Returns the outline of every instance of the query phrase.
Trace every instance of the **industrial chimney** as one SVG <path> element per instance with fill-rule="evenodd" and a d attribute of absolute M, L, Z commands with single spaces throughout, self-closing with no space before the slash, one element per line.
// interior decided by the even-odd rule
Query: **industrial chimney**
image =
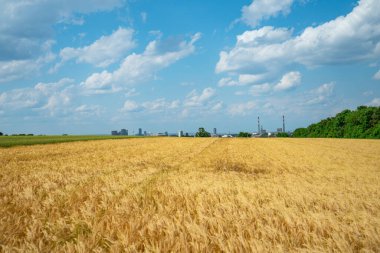
<path fill-rule="evenodd" d="M 260 122 L 260 118 L 258 116 L 258 134 L 261 134 Z"/>

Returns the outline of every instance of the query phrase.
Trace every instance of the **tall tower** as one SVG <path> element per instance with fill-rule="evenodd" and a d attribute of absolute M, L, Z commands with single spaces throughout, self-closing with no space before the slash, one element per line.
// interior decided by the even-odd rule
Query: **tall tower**
<path fill-rule="evenodd" d="M 258 134 L 262 133 L 261 132 L 260 123 L 260 119 L 258 116 Z"/>
<path fill-rule="evenodd" d="M 285 133 L 286 132 L 285 127 L 285 117 L 283 114 L 283 132 Z"/>

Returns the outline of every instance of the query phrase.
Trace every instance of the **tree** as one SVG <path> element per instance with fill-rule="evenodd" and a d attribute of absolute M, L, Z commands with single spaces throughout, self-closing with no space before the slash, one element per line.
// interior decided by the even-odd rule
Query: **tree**
<path fill-rule="evenodd" d="M 300 128 L 296 129 L 293 133 L 293 137 L 308 137 L 308 129 L 306 128 Z"/>
<path fill-rule="evenodd" d="M 208 132 L 202 127 L 200 128 L 199 129 L 195 136 L 198 137 L 211 137 L 211 134 Z"/>
<path fill-rule="evenodd" d="M 240 132 L 238 135 L 238 137 L 246 137 L 244 138 L 252 137 L 252 134 L 247 132 Z"/>
<path fill-rule="evenodd" d="M 373 138 L 380 139 L 380 107 L 359 106 L 356 111 L 345 110 L 333 117 L 322 120 L 318 123 L 313 124 L 306 128 L 300 128 L 295 130 L 292 137 L 306 137 L 329 138 Z"/>
<path fill-rule="evenodd" d="M 0 132 L 0 136 L 3 136 L 3 134 L 4 133 Z"/>
<path fill-rule="evenodd" d="M 289 134 L 284 132 L 280 132 L 279 134 L 278 132 L 276 136 L 279 137 L 289 137 Z"/>

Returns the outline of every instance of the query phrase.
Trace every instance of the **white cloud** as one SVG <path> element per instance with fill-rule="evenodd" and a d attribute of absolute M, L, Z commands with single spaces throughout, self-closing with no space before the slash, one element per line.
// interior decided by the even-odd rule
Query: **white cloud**
<path fill-rule="evenodd" d="M 84 104 L 77 107 L 73 110 L 75 114 L 81 117 L 100 116 L 105 110 L 104 108 L 98 105 L 92 105 Z"/>
<path fill-rule="evenodd" d="M 9 61 L 0 61 L 0 83 L 2 83 L 9 82 L 13 80 L 25 78 L 26 77 L 38 70 L 40 66 L 37 64 L 32 60 L 13 60 Z"/>
<path fill-rule="evenodd" d="M 0 83 L 4 83 L 19 79 L 23 79 L 28 77 L 34 74 L 39 71 L 44 64 L 49 62 L 53 60 L 55 56 L 51 51 L 51 47 L 54 42 L 52 41 L 46 41 L 42 46 L 44 50 L 44 54 L 36 59 L 15 60 L 1 61 L 0 59 Z"/>
<path fill-rule="evenodd" d="M 239 82 L 235 80 L 230 77 L 226 77 L 221 79 L 220 79 L 218 83 L 219 88 L 220 87 L 231 86 L 238 86 L 239 84 Z"/>
<path fill-rule="evenodd" d="M 258 75 L 246 74 L 242 74 L 238 76 L 238 80 L 236 80 L 231 77 L 226 77 L 219 80 L 218 85 L 219 87 L 232 86 L 243 86 L 256 83 L 261 80 L 265 78 L 265 75 Z"/>
<path fill-rule="evenodd" d="M 64 22 L 74 24 L 83 24 L 83 18 L 77 15 L 100 11 L 109 11 L 115 8 L 120 7 L 124 4 L 124 0 L 110 0 L 106 1 L 100 0 L 83 0 L 79 1 L 75 0 L 57 1 L 36 0 L 32 1 L 25 1 L 1 0 L 0 17 L 0 61 L 21 60 L 31 59 L 39 56 L 43 49 L 42 44 L 53 36 L 53 25 L 60 22 Z"/>
<path fill-rule="evenodd" d="M 103 36 L 90 45 L 84 47 L 78 48 L 73 48 L 69 47 L 63 48 L 60 52 L 60 56 L 63 62 L 67 61 L 71 59 L 76 59 L 77 62 L 83 62 L 88 63 L 94 65 L 98 67 L 106 67 L 115 62 L 119 60 L 130 50 L 136 46 L 136 44 L 133 38 L 134 31 L 131 29 L 119 28 L 110 35 L 108 36 Z"/>
<path fill-rule="evenodd" d="M 259 75 L 245 74 L 241 74 L 243 75 L 239 75 L 239 83 L 243 85 L 252 84 L 256 83 L 261 80 L 264 79 L 264 75 Z"/>
<path fill-rule="evenodd" d="M 376 73 L 375 74 L 373 77 L 375 80 L 380 80 L 380 70 Z"/>
<path fill-rule="evenodd" d="M 17 111 L 22 112 L 27 112 L 28 117 L 32 117 L 35 115 L 39 115 L 44 117 L 49 116 L 55 116 L 59 117 L 63 116 L 72 118 L 77 116 L 81 117 L 99 115 L 105 110 L 101 107 L 96 105 L 76 105 L 76 98 L 82 93 L 75 84 L 74 80 L 68 78 L 64 78 L 56 82 L 48 83 L 38 83 L 34 86 L 29 88 L 15 89 L 6 92 L 0 93 L 0 109 L 3 110 L 10 115 Z"/>
<path fill-rule="evenodd" d="M 254 85 L 250 88 L 249 93 L 254 96 L 258 96 L 269 92 L 271 89 L 271 85 L 267 83 L 263 83 L 265 84 L 255 85 Z"/>
<path fill-rule="evenodd" d="M 53 94 L 49 96 L 47 101 L 45 105 L 40 108 L 42 110 L 47 110 L 52 116 L 56 114 L 58 112 L 62 110 L 65 110 L 68 105 L 70 105 L 72 95 L 67 91 L 69 90 L 63 90 L 65 91 L 58 92 Z"/>
<path fill-rule="evenodd" d="M 229 106 L 228 111 L 229 114 L 233 116 L 244 116 L 249 114 L 253 112 L 252 111 L 256 106 L 255 102 L 251 101 L 247 101 L 249 102 L 243 103 L 233 104 Z"/>
<path fill-rule="evenodd" d="M 180 104 L 180 100 L 168 101 L 164 98 L 159 98 L 151 101 L 147 101 L 140 103 L 140 104 L 132 100 L 126 100 L 123 106 L 120 111 L 123 112 L 143 112 L 141 111 L 147 112 L 154 113 L 172 110 L 179 108 Z"/>
<path fill-rule="evenodd" d="M 320 86 L 311 92 L 314 94 L 319 95 L 331 95 L 334 89 L 335 85 L 332 81 L 331 83 L 327 83 Z"/>
<path fill-rule="evenodd" d="M 220 111 L 223 107 L 223 103 L 224 102 L 220 101 L 218 102 L 213 105 L 212 106 L 210 110 L 215 112 Z"/>
<path fill-rule="evenodd" d="M 88 77 L 82 84 L 83 88 L 94 91 L 107 88 L 110 90 L 118 90 L 123 87 L 146 81 L 152 78 L 158 71 L 167 67 L 181 59 L 191 54 L 195 51 L 194 43 L 199 40 L 201 35 L 198 33 L 191 37 L 191 41 L 182 41 L 173 43 L 164 41 L 159 41 L 155 40 L 149 43 L 145 50 L 142 54 L 136 54 L 134 53 L 126 57 L 118 68 L 113 72 L 104 71 L 100 73 L 95 73 Z"/>
<path fill-rule="evenodd" d="M 141 19 L 143 23 L 146 23 L 147 21 L 148 16 L 146 12 L 141 12 L 140 15 L 141 15 Z"/>
<path fill-rule="evenodd" d="M 335 87 L 335 83 L 331 82 L 322 85 L 310 91 L 305 98 L 301 103 L 303 105 L 310 105 L 323 104 L 327 102 L 329 102 L 328 101 L 332 95 Z"/>
<path fill-rule="evenodd" d="M 171 109 L 175 109 L 179 107 L 180 103 L 180 101 L 178 100 L 176 100 L 169 102 L 165 100 L 167 99 L 161 98 L 151 101 L 149 101 L 142 103 L 142 107 L 147 110 L 150 111 L 161 111 Z"/>
<path fill-rule="evenodd" d="M 277 91 L 281 91 L 293 89 L 301 84 L 301 76 L 300 72 L 294 71 L 286 74 L 282 77 L 279 83 L 275 85 L 274 90 Z"/>
<path fill-rule="evenodd" d="M 280 14 L 286 15 L 290 13 L 290 8 L 294 1 L 295 0 L 253 0 L 249 6 L 244 6 L 242 10 L 242 21 L 251 26 L 254 27 L 260 24 L 260 21 L 270 19 L 268 18 L 275 17 Z"/>
<path fill-rule="evenodd" d="M 95 73 L 86 79 L 84 83 L 82 83 L 82 87 L 84 88 L 85 93 L 90 94 L 101 94 L 113 92 L 115 91 L 115 89 L 113 85 L 113 78 L 112 74 L 107 71 L 104 71 L 100 73 Z"/>
<path fill-rule="evenodd" d="M 291 38 L 292 32 L 293 31 L 285 28 L 275 28 L 270 26 L 266 26 L 256 30 L 246 31 L 242 34 L 237 36 L 237 43 L 236 41 L 237 46 L 243 47 L 247 47 L 258 46 L 262 44 L 276 43 L 283 42 Z"/>
<path fill-rule="evenodd" d="M 37 83 L 34 87 L 30 88 L 16 89 L 5 92 L 0 94 L 0 108 L 4 108 L 10 111 L 27 108 L 31 108 L 41 110 L 48 110 L 52 115 L 56 111 L 60 110 L 70 104 L 72 94 L 71 92 L 71 88 L 74 83 L 75 82 L 71 79 L 64 78 L 57 82 L 53 83 Z"/>
<path fill-rule="evenodd" d="M 138 93 L 137 90 L 134 88 L 130 88 L 132 89 L 126 89 L 126 91 L 125 96 L 128 97 L 133 97 L 139 95 L 139 91 Z"/>
<path fill-rule="evenodd" d="M 185 107 L 193 107 L 202 106 L 207 102 L 214 96 L 216 92 L 215 89 L 208 87 L 209 88 L 205 88 L 201 93 L 202 94 L 198 94 L 196 90 L 194 90 L 190 93 L 188 94 L 186 99 L 184 103 Z"/>
<path fill-rule="evenodd" d="M 375 98 L 367 105 L 372 106 L 376 106 L 376 107 L 380 106 L 380 98 Z"/>
<path fill-rule="evenodd" d="M 246 32 L 237 37 L 237 42 L 234 48 L 229 51 L 222 51 L 216 67 L 216 72 L 230 72 L 245 71 L 267 73 L 294 64 L 300 64 L 310 67 L 323 65 L 344 64 L 378 59 L 380 56 L 380 15 L 377 13 L 380 8 L 380 1 L 376 0 L 360 0 L 358 5 L 348 15 L 339 17 L 316 27 L 307 27 L 300 35 L 288 38 L 291 30 L 282 28 L 264 27 L 260 29 Z"/>
<path fill-rule="evenodd" d="M 123 112 L 135 112 L 140 110 L 140 108 L 138 104 L 134 101 L 130 100 L 126 100 L 121 110 Z"/>

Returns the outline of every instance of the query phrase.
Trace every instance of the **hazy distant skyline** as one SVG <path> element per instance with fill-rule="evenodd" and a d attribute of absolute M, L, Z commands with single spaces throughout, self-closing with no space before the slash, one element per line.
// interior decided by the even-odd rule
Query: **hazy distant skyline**
<path fill-rule="evenodd" d="M 286 115 L 288 130 L 306 126 L 347 108 L 354 109 L 360 105 L 380 105 L 380 0 L 345 1 L 289 0 L 184 1 L 118 0 L 49 1 L 45 0 L 25 1 L 0 0 L 0 131 L 6 133 L 67 134 L 109 134 L 111 130 L 128 129 L 130 133 L 140 128 L 149 132 L 194 132 L 201 126 L 210 131 L 216 126 L 219 132 L 256 131 L 258 115 L 265 129 L 274 130 L 282 126 L 282 115 Z"/>

